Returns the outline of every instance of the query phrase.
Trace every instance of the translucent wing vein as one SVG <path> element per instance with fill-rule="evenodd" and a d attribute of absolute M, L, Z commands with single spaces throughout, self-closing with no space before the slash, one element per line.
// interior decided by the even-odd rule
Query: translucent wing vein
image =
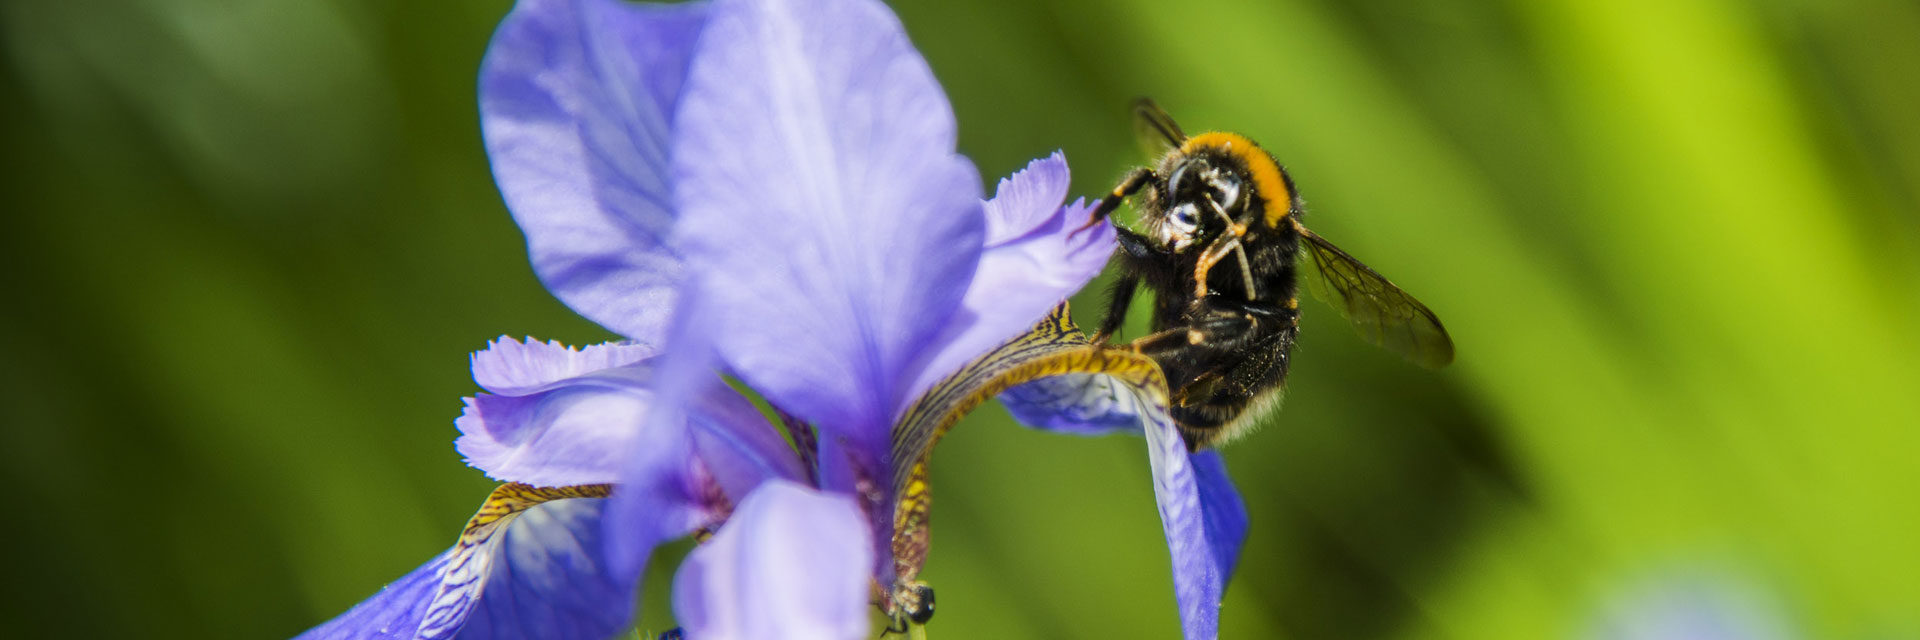
<path fill-rule="evenodd" d="M 1305 276 L 1310 291 L 1344 315 L 1362 338 L 1428 368 L 1441 368 L 1452 362 L 1454 350 L 1451 338 L 1434 313 L 1426 306 L 1373 270 L 1321 237 L 1302 228 L 1301 232 L 1308 254 L 1316 268 Z"/>

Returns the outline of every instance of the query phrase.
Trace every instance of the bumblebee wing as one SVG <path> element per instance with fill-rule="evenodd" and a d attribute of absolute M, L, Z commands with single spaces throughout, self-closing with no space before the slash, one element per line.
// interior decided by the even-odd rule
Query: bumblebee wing
<path fill-rule="evenodd" d="M 1174 120 L 1150 98 L 1142 97 L 1136 99 L 1133 104 L 1135 132 L 1137 140 L 1149 157 L 1157 159 L 1182 145 L 1187 137 Z"/>
<path fill-rule="evenodd" d="M 1434 313 L 1423 304 L 1368 267 L 1323 238 L 1297 226 L 1305 242 L 1305 248 L 1316 268 L 1303 276 L 1315 296 L 1341 312 L 1364 339 L 1428 368 L 1440 368 L 1452 362 L 1455 351 L 1450 337 Z"/>

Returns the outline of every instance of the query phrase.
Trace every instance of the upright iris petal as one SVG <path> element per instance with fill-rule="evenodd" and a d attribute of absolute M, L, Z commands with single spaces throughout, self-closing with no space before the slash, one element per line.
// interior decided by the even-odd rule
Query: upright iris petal
<path fill-rule="evenodd" d="M 822 432 L 820 478 L 831 489 L 857 493 L 916 460 L 893 460 L 890 431 L 917 397 L 943 377 L 1025 329 L 1097 273 L 1113 243 L 1109 229 L 1067 237 L 1085 217 L 1082 209 L 1063 206 L 1068 176 L 1063 158 L 1041 160 L 1007 184 L 991 206 L 979 201 L 979 178 L 969 162 L 955 153 L 955 124 L 944 94 L 894 18 L 880 3 L 862 0 L 830 0 L 804 3 L 717 4 L 684 89 L 673 151 L 676 201 L 685 218 L 676 239 L 689 269 L 703 273 L 713 342 L 726 366 L 775 405 L 815 425 Z M 891 531 L 890 500 L 869 500 L 877 534 Z M 885 535 L 876 535 L 879 578 L 893 580 Z"/>
<path fill-rule="evenodd" d="M 955 315 L 945 319 L 941 334 L 943 347 L 929 357 L 911 386 L 915 396 L 924 392 L 940 376 L 950 373 L 972 358 L 1028 327 L 1102 270 L 1116 242 L 1113 228 L 1103 225 L 1079 232 L 1092 206 L 1078 201 L 1064 207 L 1071 176 L 1063 153 L 1057 152 L 1029 163 L 1025 169 L 999 181 L 993 198 L 985 203 L 986 237 L 979 265 Z"/>
<path fill-rule="evenodd" d="M 527 238 L 534 270 L 548 289 L 582 315 L 634 340 L 657 343 L 670 316 L 682 269 L 668 242 L 676 217 L 668 168 L 672 118 L 693 49 L 711 7 L 707 3 L 638 4 L 607 0 L 522 0 L 501 24 L 481 66 L 480 113 L 486 146 L 501 193 Z"/>
<path fill-rule="evenodd" d="M 731 313 L 715 314 L 719 350 L 733 371 L 784 409 L 817 422 L 823 430 L 862 441 L 877 441 L 912 391 L 908 374 L 926 359 L 941 322 L 956 311 L 980 258 L 984 229 L 978 174 L 968 161 L 954 152 L 956 124 L 941 90 L 891 14 L 876 2 L 829 0 L 818 2 L 766 2 L 748 12 L 719 4 L 687 81 L 673 154 L 677 201 L 686 218 L 680 236 L 688 260 L 709 274 L 711 303 Z"/>

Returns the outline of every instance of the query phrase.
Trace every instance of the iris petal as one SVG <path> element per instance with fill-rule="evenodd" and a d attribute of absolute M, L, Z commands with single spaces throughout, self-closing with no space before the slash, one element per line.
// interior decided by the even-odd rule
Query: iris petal
<path fill-rule="evenodd" d="M 1000 246 L 1017 240 L 1051 221 L 1060 210 L 1070 188 L 1070 172 L 1063 153 L 1057 151 L 1049 157 L 1033 160 L 1022 170 L 999 181 L 993 198 L 985 204 L 987 227 L 986 243 L 990 246 Z M 1106 256 L 1101 254 L 1101 261 L 1104 265 Z M 1085 223 L 1083 216 L 1075 222 Z M 1091 231 L 1107 225 L 1096 225 Z M 1113 235 L 1109 227 L 1106 234 Z"/>
<path fill-rule="evenodd" d="M 1163 406 L 1150 400 L 1139 389 L 1106 375 L 1077 373 L 1044 378 L 1012 388 L 999 396 L 1010 412 L 1021 423 L 1048 430 L 1086 435 L 1138 429 L 1146 438 L 1156 498 L 1170 552 L 1176 597 L 1186 638 L 1191 640 L 1217 638 L 1219 608 L 1226 584 L 1233 573 L 1249 524 L 1246 510 L 1217 451 L 1190 453 Z"/>
<path fill-rule="evenodd" d="M 1206 537 L 1223 585 L 1231 579 L 1249 527 L 1249 520 L 1245 506 L 1225 467 L 1223 458 L 1218 451 L 1210 450 L 1191 454 L 1190 459 L 1196 476 L 1197 492 L 1205 527 Z"/>
<path fill-rule="evenodd" d="M 544 503 L 519 515 L 494 550 L 494 566 L 481 597 L 456 635 L 443 636 L 469 640 L 521 638 L 532 640 L 601 639 L 618 632 L 629 621 L 637 587 L 635 577 L 611 575 L 603 558 L 601 515 L 606 499 L 573 499 Z"/>
<path fill-rule="evenodd" d="M 439 588 L 441 575 L 448 561 L 448 554 L 444 553 L 383 588 L 380 592 L 357 605 L 349 611 L 298 636 L 294 640 L 365 640 L 409 639 L 413 638 L 427 609 L 428 602 Z"/>
<path fill-rule="evenodd" d="M 777 481 L 764 484 L 741 503 L 731 519 L 705 544 L 690 553 L 676 576 L 673 592 L 675 613 L 690 637 L 705 640 L 778 638 L 805 639 L 845 639 L 866 637 L 868 626 L 869 566 L 873 560 L 864 520 L 850 496 L 817 492 L 791 482 Z"/>
<path fill-rule="evenodd" d="M 733 371 L 777 406 L 817 423 L 824 432 L 871 443 L 884 442 L 888 423 L 909 397 L 912 367 L 952 315 L 969 313 L 959 306 L 982 252 L 984 229 L 977 171 L 955 151 L 955 123 L 944 94 L 890 12 L 876 0 L 729 2 L 717 2 L 681 99 L 673 155 L 684 253 L 691 268 L 714 276 L 706 289 L 725 313 L 714 316 L 718 352 Z"/>
<path fill-rule="evenodd" d="M 919 364 L 909 391 L 916 397 L 946 375 L 1032 326 L 1056 305 L 1079 290 L 1103 269 L 1116 245 L 1113 227 L 1103 224 L 1079 231 L 1087 220 L 1090 207 L 1079 204 L 1063 206 L 1071 177 L 1063 154 L 1058 152 L 1030 163 L 1026 168 L 999 182 L 994 198 L 984 204 L 987 232 L 985 249 L 961 304 L 961 312 L 949 317 L 926 360 Z"/>
<path fill-rule="evenodd" d="M 693 390 L 679 422 L 651 429 L 642 426 L 657 396 L 655 362 L 645 358 L 653 349 L 634 345 L 596 345 L 577 351 L 555 343 L 520 342 L 509 339 L 497 341 L 473 357 L 476 381 L 497 393 L 471 396 L 456 423 L 462 434 L 455 444 L 470 464 L 498 480 L 545 487 L 616 482 L 632 460 L 632 449 L 649 445 L 655 429 L 682 429 L 689 424 L 705 426 L 703 439 L 716 441 L 704 451 L 720 476 L 743 489 L 771 472 L 791 476 L 799 471 L 790 450 L 747 400 L 714 379 L 713 383 Z"/>
<path fill-rule="evenodd" d="M 527 638 L 539 640 L 595 640 L 616 634 L 629 620 L 637 586 L 634 576 L 610 573 L 603 556 L 601 514 L 607 500 L 593 497 L 567 497 L 531 504 L 535 501 L 566 495 L 605 495 L 596 488 L 540 490 L 510 484 L 498 490 L 468 528 L 461 544 L 412 572 L 348 612 L 301 635 L 298 640 L 331 640 L 399 638 L 485 640 L 496 638 Z M 499 518 L 484 519 L 491 508 Z"/>
<path fill-rule="evenodd" d="M 642 436 L 641 422 L 653 395 L 645 386 L 652 375 L 645 365 L 630 365 L 565 380 L 532 395 L 516 396 L 481 394 L 465 399 L 465 412 L 454 422 L 462 434 L 456 441 L 456 449 L 475 467 L 497 480 L 547 486 L 614 482 L 625 463 L 624 454 L 634 447 Z"/>
<path fill-rule="evenodd" d="M 1210 514 L 1209 507 L 1221 507 L 1223 500 L 1208 501 L 1208 491 L 1182 438 L 1162 407 L 1154 407 L 1144 413 L 1143 431 L 1146 437 L 1157 502 L 1171 558 L 1174 587 L 1186 639 L 1193 640 L 1217 638 L 1220 603 L 1246 529 L 1243 511 L 1239 517 Z M 1218 466 L 1217 454 L 1212 458 L 1216 473 L 1206 482 L 1215 492 L 1225 481 L 1224 469 Z M 1231 506 L 1240 506 L 1236 495 L 1230 502 Z"/>
<path fill-rule="evenodd" d="M 703 313 L 704 287 L 692 286 L 670 329 L 672 348 L 657 359 L 653 403 L 641 419 L 646 438 L 627 452 L 620 470 L 620 488 L 609 509 L 610 558 L 617 569 L 638 572 L 654 545 L 682 533 L 672 528 L 660 528 L 659 515 L 689 503 L 726 508 L 725 502 L 748 495 L 767 479 L 801 479 L 806 474 L 789 445 L 756 409 L 716 375 L 710 320 Z"/>
<path fill-rule="evenodd" d="M 1064 303 L 1022 336 L 999 347 L 941 382 L 928 396 L 916 404 L 895 435 L 894 460 L 923 461 L 939 437 L 958 419 L 953 417 L 996 390 L 1014 417 L 1031 426 L 1083 434 L 1137 429 L 1146 439 L 1157 504 L 1170 552 L 1176 597 L 1187 639 L 1217 638 L 1219 605 L 1243 543 L 1248 523 L 1244 507 L 1217 452 L 1190 453 L 1168 413 L 1165 381 L 1157 364 L 1134 351 L 1091 345 L 1072 322 Z M 920 503 L 901 501 L 901 522 L 912 523 Z M 910 478 L 897 472 L 892 487 L 899 493 Z"/>
<path fill-rule="evenodd" d="M 487 344 L 487 349 L 475 353 L 471 358 L 473 377 L 480 386 L 490 392 L 503 395 L 525 395 L 537 392 L 552 384 L 596 371 L 637 363 L 651 357 L 658 349 L 638 344 L 609 343 L 589 346 L 577 350 L 554 341 L 540 342 L 529 338 L 524 342 L 503 336 Z"/>
<path fill-rule="evenodd" d="M 668 173 L 671 118 L 694 46 L 709 9 L 707 4 L 640 5 L 610 0 L 522 0 L 502 22 L 483 60 L 480 81 L 481 124 L 489 157 L 505 202 L 526 234 L 534 270 L 548 289 L 579 313 L 624 336 L 656 343 L 671 312 L 682 263 L 667 244 L 675 216 Z"/>
<path fill-rule="evenodd" d="M 464 399 L 467 407 L 455 423 L 462 433 L 455 446 L 470 464 L 497 480 L 547 486 L 607 483 L 617 479 L 628 452 L 641 436 L 640 422 L 651 399 L 651 366 L 643 360 L 653 350 L 635 345 L 599 345 L 576 351 L 556 343 L 502 339 L 472 357 L 476 382 L 496 393 L 483 393 Z"/>
<path fill-rule="evenodd" d="M 1099 374 L 1074 373 L 1041 378 L 1012 388 L 998 396 L 1002 403 L 1016 420 L 1024 425 L 1044 430 L 1081 435 L 1097 435 L 1121 431 L 1138 432 L 1143 406 L 1138 394 L 1121 382 L 1109 376 Z"/>

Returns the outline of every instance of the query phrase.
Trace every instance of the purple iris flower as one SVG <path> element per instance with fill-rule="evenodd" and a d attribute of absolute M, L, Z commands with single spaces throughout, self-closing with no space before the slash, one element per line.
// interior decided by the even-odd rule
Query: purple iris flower
<path fill-rule="evenodd" d="M 474 377 L 485 392 L 466 400 L 457 447 L 469 463 L 502 482 L 449 550 L 303 638 L 605 638 L 630 625 L 639 577 L 654 546 L 690 534 L 703 541 L 676 573 L 673 608 L 690 638 L 851 638 L 868 636 L 868 611 L 916 573 L 925 551 L 895 518 L 918 504 L 894 489 L 923 469 L 932 441 L 978 398 L 1015 386 L 1002 397 L 1028 425 L 1080 433 L 1144 429 L 1173 560 L 1177 596 L 1188 638 L 1216 636 L 1218 603 L 1245 528 L 1245 514 L 1216 454 L 1188 455 L 1165 413 L 1165 388 L 1110 374 L 1086 362 L 1142 363 L 1137 354 L 1093 350 L 1075 330 L 1055 330 L 1054 359 L 1042 362 L 1008 346 L 1100 270 L 1114 244 L 1110 228 L 1075 231 L 1088 214 L 1082 203 L 1065 206 L 1069 172 L 1060 154 L 1034 161 L 981 202 L 977 170 L 955 150 L 955 122 L 946 98 L 892 14 L 876 0 L 731 0 L 655 6 L 608 0 L 522 0 L 502 23 L 486 56 L 480 80 L 482 125 L 497 181 L 543 283 L 573 309 L 632 341 L 583 348 L 501 338 L 473 357 Z M 781 415 L 794 445 L 720 375 L 748 385 Z"/>

